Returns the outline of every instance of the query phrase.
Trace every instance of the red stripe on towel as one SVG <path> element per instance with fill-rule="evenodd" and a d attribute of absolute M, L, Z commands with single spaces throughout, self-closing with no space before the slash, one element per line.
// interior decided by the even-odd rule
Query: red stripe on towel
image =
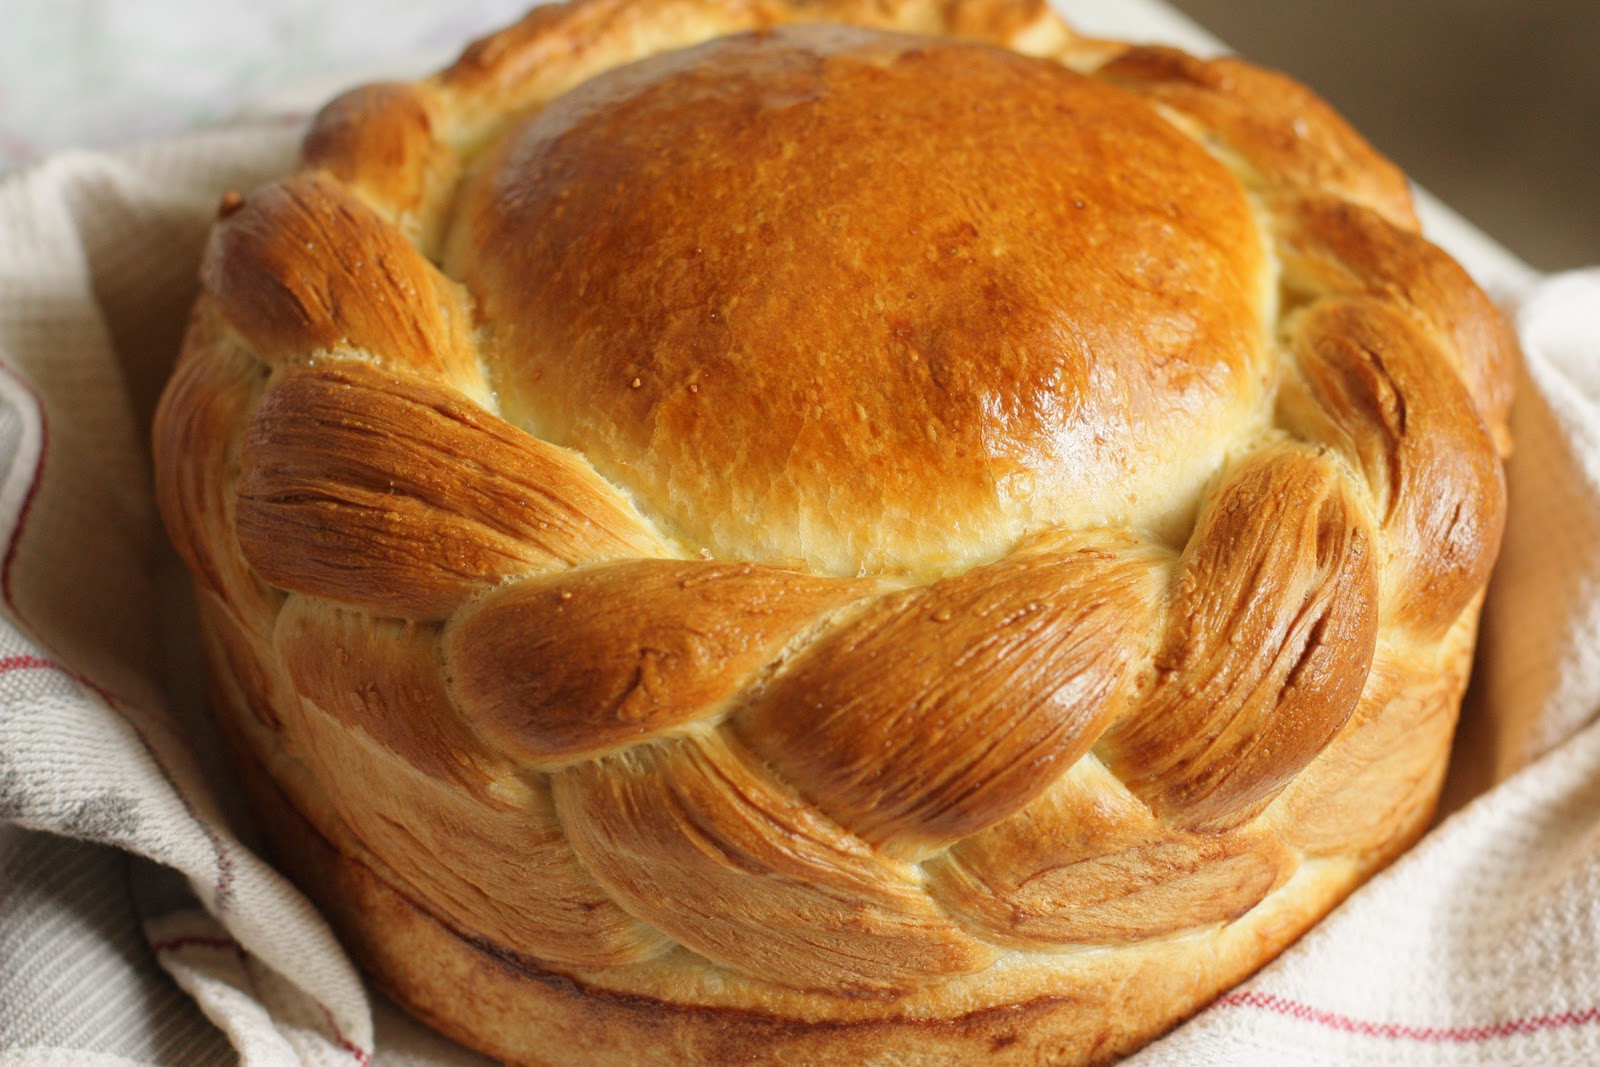
<path fill-rule="evenodd" d="M 1424 1026 L 1396 1023 L 1381 1023 L 1351 1017 L 1272 994 L 1255 992 L 1236 992 L 1225 995 L 1215 1002 L 1214 1007 L 1250 1007 L 1360 1036 L 1438 1044 L 1466 1044 L 1600 1023 L 1600 1006 L 1580 1010 L 1520 1017 L 1495 1023 L 1461 1026 Z"/>
<path fill-rule="evenodd" d="M 233 952 L 243 956 L 245 951 L 237 941 L 226 937 L 190 935 L 159 940 L 151 943 L 151 948 L 156 954 L 193 948 L 209 949 Z M 369 1067 L 370 1053 L 346 1038 L 340 1030 L 330 1010 L 320 1002 L 315 1002 L 322 1013 L 335 1042 L 344 1051 L 350 1054 L 359 1067 Z"/>
<path fill-rule="evenodd" d="M 28 654 L 0 657 L 0 674 L 8 673 L 13 671 L 29 669 L 40 669 L 51 670 L 63 673 L 68 673 L 64 667 L 52 661 Z"/>

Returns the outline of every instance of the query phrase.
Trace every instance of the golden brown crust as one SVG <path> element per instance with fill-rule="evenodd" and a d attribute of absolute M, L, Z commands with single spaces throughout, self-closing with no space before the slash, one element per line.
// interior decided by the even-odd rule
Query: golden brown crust
<path fill-rule="evenodd" d="M 1188 460 L 1256 413 L 1267 379 L 1257 303 L 1264 289 L 1261 239 L 1245 192 L 1223 167 L 1135 96 L 1061 67 L 1010 52 L 830 27 L 804 26 L 712 42 L 607 72 L 551 102 L 507 134 L 462 192 L 446 263 L 477 297 L 491 332 L 484 359 L 508 417 L 582 453 L 668 527 L 719 556 L 802 560 L 819 573 L 938 572 L 999 555 L 1022 529 L 1140 517 L 1151 493 L 1190 496 L 1207 474 Z M 955 115 L 960 121 L 948 137 L 927 136 Z"/>
<path fill-rule="evenodd" d="M 1357 294 L 1414 318 L 1432 343 L 1433 353 L 1456 369 L 1483 423 L 1504 456 L 1510 448 L 1506 428 L 1512 391 L 1515 344 L 1509 325 L 1457 262 L 1413 231 L 1396 227 L 1357 205 L 1323 196 L 1296 198 L 1275 213 L 1280 225 L 1279 246 L 1284 286 L 1303 300 L 1331 293 Z"/>
<path fill-rule="evenodd" d="M 380 614 L 419 619 L 443 618 L 510 575 L 532 575 L 590 560 L 658 555 L 665 551 L 623 497 L 592 475 L 583 461 L 496 418 L 460 394 L 427 381 L 382 371 L 360 360 L 342 360 L 283 372 L 254 412 L 241 452 L 235 521 L 240 550 L 255 572 L 282 589 L 321 595 Z"/>
<path fill-rule="evenodd" d="M 1304 86 L 1287 77 L 1229 56 L 1205 60 L 1165 47 L 1132 48 L 1099 68 L 1100 77 L 1138 90 L 1144 98 L 1187 117 L 1239 165 L 1242 179 L 1256 187 L 1285 192 L 1316 192 L 1368 208 L 1398 228 L 1414 230 L 1417 224 L 1406 179 L 1397 167 L 1377 153 L 1326 104 Z"/>
<path fill-rule="evenodd" d="M 1350 716 L 1365 682 L 1377 633 L 1377 572 L 1372 536 L 1340 470 L 1322 457 L 1296 450 L 1262 451 L 1245 463 L 1209 500 L 1180 563 L 1167 636 L 1153 659 L 1157 679 L 1144 701 L 1106 736 L 1102 751 L 1111 769 L 1158 814 L 1189 828 L 1224 829 L 1252 816 L 1319 753 Z"/>
<path fill-rule="evenodd" d="M 495 591 L 458 615 L 449 629 L 446 648 L 461 713 L 486 739 L 531 766 L 559 765 L 678 732 L 675 728 L 713 717 L 723 710 L 728 694 L 740 692 L 821 614 L 866 594 L 872 583 L 845 583 L 745 564 L 655 560 L 591 567 L 542 582 L 524 582 Z"/>
<path fill-rule="evenodd" d="M 900 851 L 942 848 L 1022 808 L 1089 750 L 1122 708 L 1145 651 L 1137 637 L 1150 630 L 1163 572 L 1131 537 L 1051 534 L 1035 539 L 998 563 L 883 598 L 817 640 L 737 718 L 734 730 L 772 770 L 869 843 Z"/>
<path fill-rule="evenodd" d="M 668 1058 L 690 1063 L 939 1065 L 961 1063 L 1094 1065 L 1112 1062 L 1179 1020 L 1172 1005 L 1197 1007 L 1239 980 L 1300 934 L 1347 891 L 1351 875 L 1338 864 L 1304 878 L 1300 893 L 1251 912 L 1216 938 L 1195 939 L 1154 953 L 1133 948 L 1134 959 L 1107 965 L 1106 958 L 1050 975 L 1045 988 L 1014 1003 L 965 1007 L 929 1018 L 878 1012 L 828 1021 L 810 1013 L 789 1013 L 754 1002 L 744 1007 L 696 1005 L 603 988 L 464 933 L 369 866 L 347 842 L 331 841 L 286 798 L 297 768 L 265 765 L 248 740 L 235 733 L 244 783 L 277 860 L 320 904 L 351 950 L 386 992 L 441 1031 L 514 1064 L 549 1065 L 574 1062 L 622 1067 Z"/>
<path fill-rule="evenodd" d="M 260 357 L 273 364 L 347 350 L 360 351 L 377 365 L 454 378 L 468 373 L 472 361 L 467 310 L 458 288 L 442 277 L 398 230 L 327 176 L 311 172 L 262 189 L 217 222 L 203 263 L 202 284 L 223 318 L 246 339 Z"/>
<path fill-rule="evenodd" d="M 1240 918 L 1291 875 L 1299 860 L 1268 826 L 1240 832 L 1198 834 L 1164 825 L 1096 757 L 1080 759 L 1037 803 L 983 831 L 965 838 L 928 867 L 931 892 L 964 920 L 1027 947 L 1137 942 Z M 1061 908 L 1062 899 L 1075 902 L 1072 908 Z"/>
<path fill-rule="evenodd" d="M 425 83 L 367 87 L 330 104 L 307 135 L 301 173 L 226 206 L 205 259 L 203 299 L 155 428 L 159 503 L 197 585 L 220 707 L 286 861 L 383 986 L 457 1038 L 517 1061 L 1099 1062 L 1145 1042 L 1263 963 L 1422 830 L 1435 799 L 1503 516 L 1510 335 L 1462 271 L 1418 236 L 1402 177 L 1305 89 L 1244 64 L 1078 38 L 1031 0 L 585 0 L 541 8 Z"/>
<path fill-rule="evenodd" d="M 372 618 L 295 595 L 285 604 L 276 625 L 276 658 L 302 701 L 282 709 L 283 754 L 324 786 L 314 803 L 322 804 L 320 821 L 360 826 L 360 847 L 382 857 L 386 876 L 435 912 L 458 917 L 479 935 L 563 966 L 606 967 L 658 954 L 665 938 L 624 913 L 579 863 L 568 846 L 547 783 L 525 781 L 505 759 L 478 740 L 452 712 L 445 686 L 436 628 Z M 317 729 L 321 714 L 341 722 L 338 733 Z"/>
<path fill-rule="evenodd" d="M 438 140 L 434 116 L 445 107 L 436 93 L 421 84 L 377 83 L 354 89 L 324 107 L 302 141 L 301 164 L 307 169 L 320 171 L 388 217 L 409 239 L 428 249 L 438 237 L 434 229 L 424 232 L 425 221 L 439 216 L 442 198 L 458 176 L 459 159 Z"/>
<path fill-rule="evenodd" d="M 925 895 L 916 866 L 884 856 L 816 811 L 804 796 L 773 781 L 756 760 L 721 734 L 636 749 L 601 761 L 574 765 L 553 778 L 556 799 L 573 846 L 584 863 L 625 907 L 709 960 L 789 986 L 826 995 L 890 994 L 937 979 L 980 971 L 995 960 L 993 949 L 965 933 Z"/>

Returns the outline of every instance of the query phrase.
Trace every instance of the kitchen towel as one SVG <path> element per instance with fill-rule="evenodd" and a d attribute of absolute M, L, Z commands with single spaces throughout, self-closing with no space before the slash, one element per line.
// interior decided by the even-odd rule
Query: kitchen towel
<path fill-rule="evenodd" d="M 484 1062 L 429 1033 L 367 990 L 314 909 L 242 840 L 228 769 L 207 727 L 183 584 L 152 507 L 146 443 L 152 408 L 179 343 L 205 233 L 222 191 L 249 188 L 291 165 L 299 121 L 255 121 L 113 154 L 63 153 L 0 184 L 0 1064 L 209 1063 L 235 1055 L 243 1064 L 433 1064 Z M 1475 255 L 1467 236 L 1456 248 L 1505 302 L 1525 345 L 1526 369 L 1514 415 L 1510 526 L 1485 615 L 1480 660 L 1451 785 L 1449 818 L 1275 963 L 1132 1061 L 1137 1064 L 1592 1064 L 1600 1061 L 1600 578 L 1600 271 L 1537 280 Z"/>

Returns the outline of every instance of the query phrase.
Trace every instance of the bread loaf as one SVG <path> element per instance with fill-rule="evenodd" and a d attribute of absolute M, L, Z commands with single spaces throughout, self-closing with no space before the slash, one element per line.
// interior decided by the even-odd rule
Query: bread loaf
<path fill-rule="evenodd" d="M 1267 961 L 1425 829 L 1439 788 L 1502 520 L 1512 342 L 1496 311 L 1457 265 L 1419 236 L 1405 179 L 1305 88 L 1247 63 L 1079 37 L 1033 0 L 580 0 L 538 9 L 425 82 L 365 86 L 332 102 L 309 128 L 299 172 L 225 203 L 204 259 L 201 300 L 154 430 L 159 503 L 196 584 L 218 709 L 276 857 L 323 909 L 376 984 L 448 1035 L 524 1063 L 1084 1063 L 1111 1060 L 1161 1033 Z"/>

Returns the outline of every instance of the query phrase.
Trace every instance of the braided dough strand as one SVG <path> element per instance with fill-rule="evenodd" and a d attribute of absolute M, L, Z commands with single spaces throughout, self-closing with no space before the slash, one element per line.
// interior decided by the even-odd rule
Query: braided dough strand
<path fill-rule="evenodd" d="M 443 949 L 492 1051 L 519 1055 L 522 1000 L 476 1000 L 520 975 L 560 1048 L 629 1063 L 673 1047 L 693 1059 L 757 1015 L 778 1056 L 827 1027 L 895 1025 L 946 1059 L 1107 1056 L 1160 1029 L 1254 967 L 1423 830 L 1437 792 L 1506 505 L 1502 472 L 1514 351 L 1505 325 L 1460 268 L 1418 236 L 1404 177 L 1304 88 L 1244 63 L 1080 38 L 1034 0 L 585 0 L 541 7 L 428 81 L 359 88 L 324 108 L 304 141 L 301 173 L 225 204 L 201 272 L 204 295 L 156 423 L 157 496 L 179 552 L 194 574 L 229 727 L 333 852 L 419 916 L 404 936 Z M 877 207 L 816 231 L 746 210 L 665 218 L 670 263 L 649 258 L 654 201 L 627 201 L 631 166 L 669 167 L 684 138 L 588 172 L 578 136 L 548 154 L 575 198 L 597 183 L 619 199 L 572 204 L 550 195 L 531 238 L 560 245 L 561 283 L 582 298 L 517 318 L 550 281 L 500 214 L 539 190 L 495 189 L 518 130 L 552 115 L 571 126 L 649 82 L 665 129 L 681 100 L 653 56 L 749 31 L 721 60 L 758 84 L 764 55 L 785 65 L 779 101 L 700 85 L 696 115 L 779 113 L 762 166 L 783 167 L 814 130 L 910 69 L 982 68 L 1008 91 L 947 100 L 952 131 L 1046 130 L 1070 113 L 1089 130 L 1071 167 L 1020 150 L 993 180 L 931 173 L 885 248 Z M 875 157 L 837 140 L 784 189 L 808 202 L 896 154 L 891 121 L 872 114 Z M 627 447 L 582 438 L 604 419 L 562 421 L 603 385 L 636 417 Z M 881 328 L 881 374 L 798 377 Z M 1062 243 L 1035 257 L 1047 220 L 1098 280 L 1052 302 Z M 723 153 L 673 203 L 727 202 L 738 161 Z M 808 522 L 806 537 L 719 541 L 728 528 L 772 527 L 777 500 Z M 663 328 L 702 341 L 718 377 L 680 376 Z M 867 325 L 756 330 L 838 305 Z M 742 388 L 755 417 L 718 421 Z M 630 135 L 626 110 L 608 114 L 607 137 Z"/>

